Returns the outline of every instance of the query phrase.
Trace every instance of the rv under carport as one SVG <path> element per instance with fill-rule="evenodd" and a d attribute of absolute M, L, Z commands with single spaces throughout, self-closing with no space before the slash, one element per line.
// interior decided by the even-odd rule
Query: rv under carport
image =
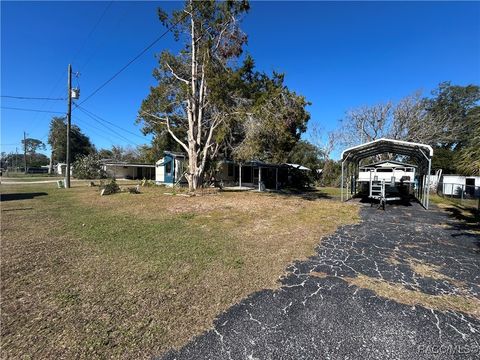
<path fill-rule="evenodd" d="M 346 149 L 342 153 L 341 159 L 342 163 L 341 188 L 341 197 L 342 201 L 350 199 L 357 194 L 357 176 L 363 160 L 384 154 L 407 157 L 409 162 L 413 162 L 417 165 L 417 170 L 414 182 L 414 195 L 426 210 L 429 206 L 429 192 L 430 182 L 431 162 L 433 155 L 433 150 L 431 146 L 425 144 L 382 138 L 370 142 Z"/>

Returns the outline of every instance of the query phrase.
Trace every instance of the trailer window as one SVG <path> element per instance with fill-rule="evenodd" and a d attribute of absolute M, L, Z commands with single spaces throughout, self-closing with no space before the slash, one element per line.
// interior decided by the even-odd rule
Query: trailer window
<path fill-rule="evenodd" d="M 381 168 L 377 169 L 377 172 L 381 173 L 380 172 L 384 173 L 391 172 L 392 172 L 392 169 L 388 168 Z"/>

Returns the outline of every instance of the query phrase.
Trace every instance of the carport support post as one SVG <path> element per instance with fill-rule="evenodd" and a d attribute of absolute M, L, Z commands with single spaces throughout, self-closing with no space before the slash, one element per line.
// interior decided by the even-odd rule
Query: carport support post
<path fill-rule="evenodd" d="M 239 186 L 241 189 L 242 185 L 242 165 L 240 162 L 239 167 Z"/>
<path fill-rule="evenodd" d="M 424 180 L 423 183 L 424 187 L 422 190 L 422 203 L 426 210 L 428 210 L 429 206 L 430 181 L 431 163 L 431 158 L 424 153 L 420 148 L 419 150 L 428 162 L 428 168 L 426 176 L 424 176 Z"/>
<path fill-rule="evenodd" d="M 262 191 L 261 188 L 261 171 L 262 169 L 263 168 L 259 167 L 259 177 L 258 181 L 259 183 L 258 187 L 259 186 L 258 190 L 261 191 Z"/>
<path fill-rule="evenodd" d="M 342 161 L 341 168 L 341 201 L 343 201 L 343 195 L 344 179 L 344 161 Z"/>
<path fill-rule="evenodd" d="M 278 166 L 276 169 L 276 178 L 275 181 L 276 179 L 275 187 L 277 191 L 278 189 Z"/>
<path fill-rule="evenodd" d="M 426 203 L 426 208 L 428 211 L 429 206 L 429 202 L 430 188 L 430 182 L 431 164 L 431 158 L 429 158 L 428 161 L 428 169 L 427 182 L 427 186 Z"/>

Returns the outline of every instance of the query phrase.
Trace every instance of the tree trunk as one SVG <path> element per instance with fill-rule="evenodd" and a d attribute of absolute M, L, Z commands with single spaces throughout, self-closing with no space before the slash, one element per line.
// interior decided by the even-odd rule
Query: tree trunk
<path fill-rule="evenodd" d="M 196 148 L 194 141 L 190 141 L 189 144 L 189 149 L 188 156 L 189 162 L 188 175 L 187 179 L 189 184 L 189 191 L 193 192 L 197 189 L 198 185 L 197 159 Z"/>

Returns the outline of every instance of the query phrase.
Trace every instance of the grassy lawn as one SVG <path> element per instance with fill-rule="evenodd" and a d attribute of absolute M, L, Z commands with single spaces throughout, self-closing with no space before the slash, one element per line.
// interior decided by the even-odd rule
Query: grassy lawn
<path fill-rule="evenodd" d="M 341 196 L 341 189 L 336 187 L 318 187 L 317 190 L 322 193 L 327 195 L 333 198 L 338 198 L 338 200 Z"/>
<path fill-rule="evenodd" d="M 83 183 L 73 183 L 71 190 L 56 189 L 54 184 L 1 185 L 2 196 L 1 299 L 1 314 L 2 358 L 104 358 L 108 357 L 147 358 L 183 344 L 190 338 L 209 328 L 217 315 L 252 292 L 278 286 L 277 281 L 291 261 L 312 255 L 322 236 L 333 231 L 340 225 L 358 221 L 358 207 L 354 204 L 344 204 L 326 199 L 322 191 L 306 197 L 297 194 L 223 193 L 198 197 L 190 197 L 166 195 L 163 187 L 142 188 L 142 195 L 124 193 L 100 197 L 97 189 L 88 187 Z"/>
<path fill-rule="evenodd" d="M 461 221 L 464 224 L 465 228 L 477 233 L 480 233 L 480 211 L 479 207 L 480 205 L 478 199 L 467 199 L 461 200 L 456 198 L 442 197 L 435 194 L 431 194 L 430 197 L 431 202 L 435 204 L 442 209 L 450 214 L 454 218 Z"/>

